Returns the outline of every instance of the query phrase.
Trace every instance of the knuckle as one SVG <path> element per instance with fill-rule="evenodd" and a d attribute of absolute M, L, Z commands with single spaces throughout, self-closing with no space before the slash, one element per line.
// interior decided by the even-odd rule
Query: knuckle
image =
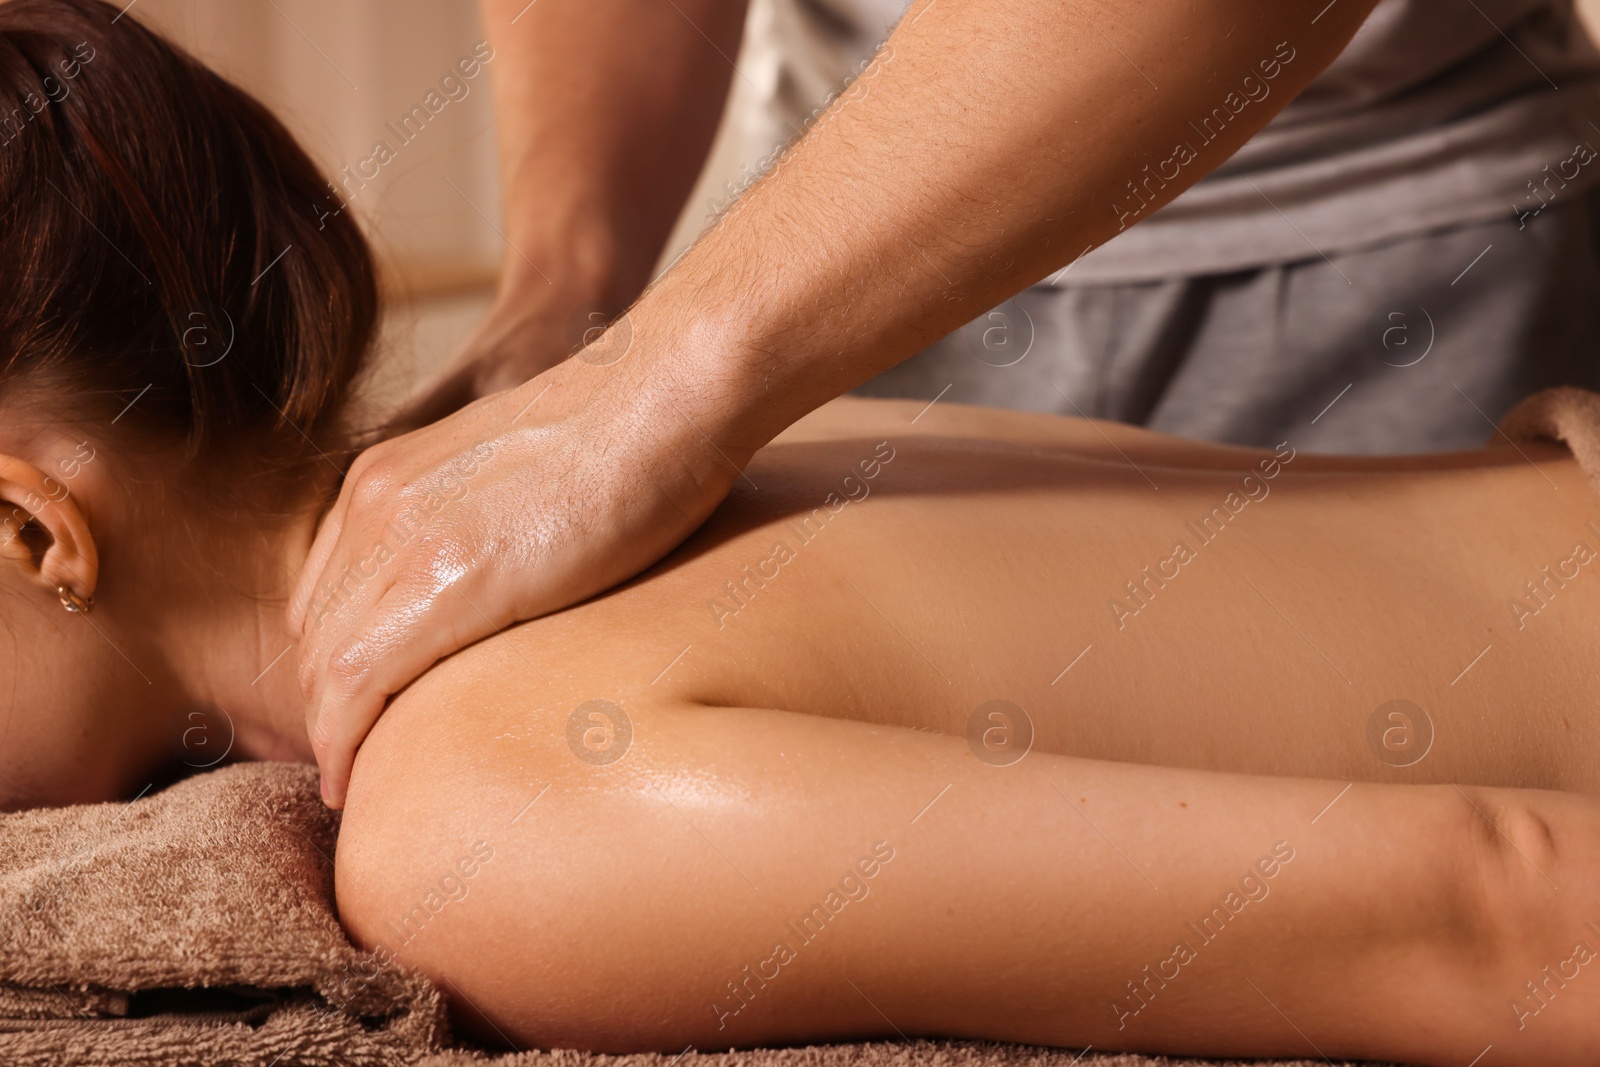
<path fill-rule="evenodd" d="M 352 503 L 357 509 L 368 510 L 378 507 L 389 498 L 396 480 L 394 470 L 389 463 L 381 459 L 370 459 L 351 472 L 352 488 Z"/>
<path fill-rule="evenodd" d="M 449 587 L 459 581 L 470 569 L 474 557 L 471 547 L 456 529 L 428 529 L 419 537 L 413 560 L 416 571 L 425 578 L 427 587 L 435 591 Z"/>
<path fill-rule="evenodd" d="M 350 463 L 345 475 L 345 487 L 352 491 L 358 483 L 365 478 L 376 462 L 377 455 L 383 446 L 379 444 L 358 453 Z"/>
<path fill-rule="evenodd" d="M 360 686 L 371 669 L 372 657 L 366 645 L 359 641 L 347 641 L 329 657 L 325 670 L 330 688 L 339 693 L 347 695 Z"/>
<path fill-rule="evenodd" d="M 350 470 L 350 477 L 357 477 L 364 474 L 375 466 L 387 456 L 392 446 L 393 441 L 383 441 L 361 451 L 352 462 Z"/>

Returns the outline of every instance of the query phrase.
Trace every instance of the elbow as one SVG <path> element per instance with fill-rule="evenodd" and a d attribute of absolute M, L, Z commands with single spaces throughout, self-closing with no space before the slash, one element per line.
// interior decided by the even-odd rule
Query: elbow
<path fill-rule="evenodd" d="M 1513 1034 L 1530 1050 L 1530 1037 L 1549 1054 L 1543 1062 L 1564 1062 L 1559 1049 L 1594 1048 L 1600 1039 L 1600 994 L 1587 983 L 1573 982 L 1587 963 L 1600 955 L 1600 803 L 1588 796 L 1534 790 L 1461 788 L 1461 818 L 1469 825 L 1468 868 L 1461 881 L 1470 888 L 1474 951 L 1463 961 L 1480 986 L 1495 990 L 1505 1007 L 1499 1015 L 1508 1041 Z"/>

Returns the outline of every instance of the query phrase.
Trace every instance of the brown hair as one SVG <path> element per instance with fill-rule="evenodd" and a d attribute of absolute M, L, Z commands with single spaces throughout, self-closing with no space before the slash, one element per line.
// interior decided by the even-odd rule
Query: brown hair
<path fill-rule="evenodd" d="M 190 474 L 225 474 L 225 485 L 300 475 L 351 446 L 340 416 L 373 335 L 378 301 L 370 250 L 349 213 L 330 214 L 328 185 L 292 135 L 256 100 L 116 8 L 94 0 L 11 0 L 0 4 L 0 394 L 37 389 L 58 418 L 105 423 L 102 437 L 180 447 Z"/>

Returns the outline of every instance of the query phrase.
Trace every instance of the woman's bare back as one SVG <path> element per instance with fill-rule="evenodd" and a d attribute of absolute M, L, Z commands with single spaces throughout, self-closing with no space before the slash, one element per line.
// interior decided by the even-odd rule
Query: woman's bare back
<path fill-rule="evenodd" d="M 823 409 L 760 453 L 725 506 L 677 553 L 625 588 L 492 639 L 444 664 L 395 701 L 383 728 L 401 728 L 406 704 L 441 694 L 515 707 L 664 701 L 788 710 L 962 734 L 999 749 L 1029 742 L 1041 751 L 1168 766 L 1397 782 L 1467 782 L 1596 791 L 1600 726 L 1586 710 L 1600 633 L 1600 580 L 1586 580 L 1600 543 L 1599 508 L 1579 466 L 1556 445 L 1402 458 L 1341 458 L 1200 444 L 1111 424 L 943 405 L 842 400 Z"/>

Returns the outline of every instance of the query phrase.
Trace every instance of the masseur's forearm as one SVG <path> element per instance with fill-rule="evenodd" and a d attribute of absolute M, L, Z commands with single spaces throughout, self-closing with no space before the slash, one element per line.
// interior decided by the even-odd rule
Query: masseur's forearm
<path fill-rule="evenodd" d="M 502 289 L 521 300 L 540 299 L 546 290 L 559 289 L 563 300 L 624 306 L 642 291 L 706 156 L 722 111 L 733 69 L 728 61 L 738 49 L 747 0 L 610 0 L 601 4 L 578 0 L 482 0 L 486 32 L 499 57 L 493 67 L 506 234 Z"/>
<path fill-rule="evenodd" d="M 690 378 L 715 382 L 700 409 L 720 422 L 721 441 L 741 452 L 759 446 L 801 414 L 876 374 L 1143 218 L 1226 159 L 1337 55 L 1374 5 L 1374 0 L 1249 0 L 1039 3 L 1034 0 L 923 1 L 911 8 L 878 57 L 808 133 L 644 299 L 634 313 L 634 328 L 677 350 Z"/>

